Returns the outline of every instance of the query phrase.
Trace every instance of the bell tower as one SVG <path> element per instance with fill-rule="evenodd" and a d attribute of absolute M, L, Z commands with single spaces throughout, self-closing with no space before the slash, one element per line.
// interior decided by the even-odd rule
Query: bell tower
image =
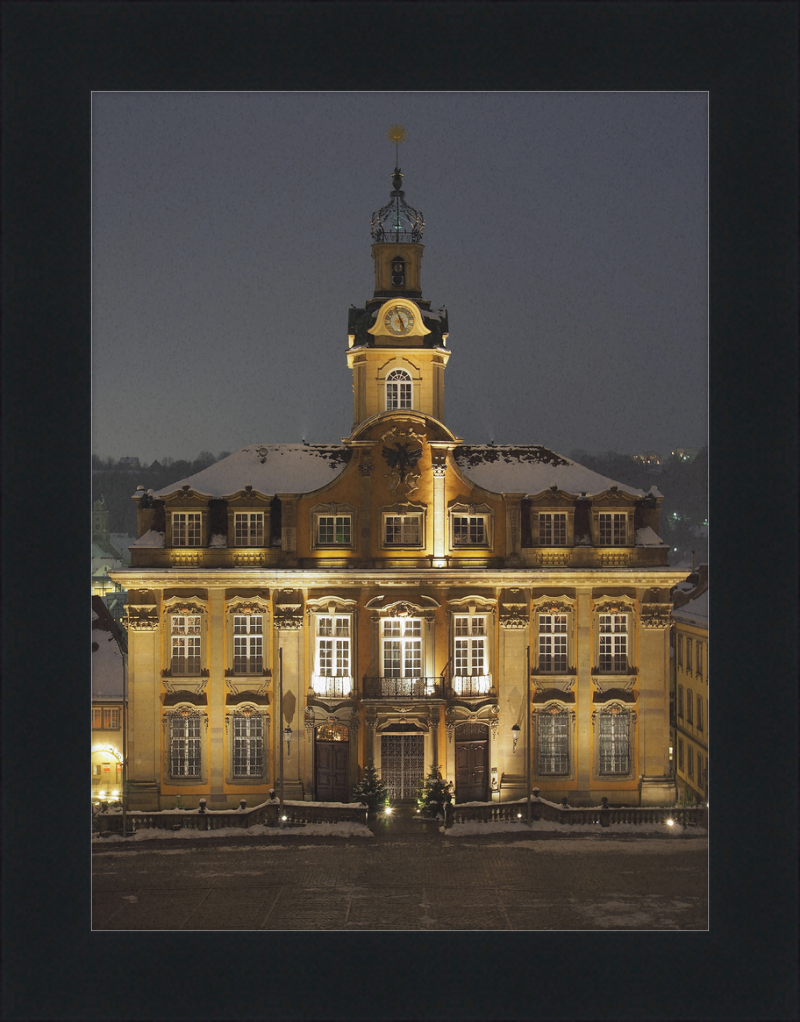
<path fill-rule="evenodd" d="M 447 310 L 432 308 L 430 300 L 423 298 L 421 282 L 422 240 L 425 223 L 422 213 L 407 204 L 402 187 L 403 175 L 396 159 L 389 202 L 373 213 L 370 222 L 375 279 L 375 291 L 362 309 L 350 308 L 348 326 L 348 366 L 353 374 L 354 414 L 353 429 L 373 415 L 407 408 L 425 412 L 442 422 L 444 414 L 444 370 L 449 359 Z M 386 135 L 397 147 L 406 139 L 405 129 L 395 124 Z"/>

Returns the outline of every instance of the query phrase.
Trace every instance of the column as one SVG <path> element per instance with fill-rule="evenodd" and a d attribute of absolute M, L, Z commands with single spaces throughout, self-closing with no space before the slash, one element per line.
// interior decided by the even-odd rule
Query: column
<path fill-rule="evenodd" d="M 208 652 L 207 663 L 209 674 L 207 689 L 209 728 L 208 740 L 210 793 L 208 799 L 208 809 L 233 808 L 227 805 L 227 796 L 224 791 L 225 773 L 225 750 L 224 727 L 225 699 L 225 602 L 223 589 L 209 589 L 206 643 Z"/>

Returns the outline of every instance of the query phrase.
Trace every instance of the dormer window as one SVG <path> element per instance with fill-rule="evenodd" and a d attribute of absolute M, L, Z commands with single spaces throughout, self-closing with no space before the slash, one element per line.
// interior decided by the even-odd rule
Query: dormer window
<path fill-rule="evenodd" d="M 409 373 L 401 369 L 394 369 L 386 376 L 386 409 L 389 410 L 412 407 L 412 381 Z"/>
<path fill-rule="evenodd" d="M 622 546 L 627 545 L 627 525 L 628 515 L 624 513 L 599 513 L 599 545 L 604 546 Z"/>
<path fill-rule="evenodd" d="M 404 261 L 401 257 L 396 257 L 392 260 L 391 269 L 391 278 L 392 286 L 401 287 L 405 285 L 405 266 Z"/>
<path fill-rule="evenodd" d="M 172 516 L 172 546 L 201 546 L 201 512 L 174 512 Z"/>
<path fill-rule="evenodd" d="M 263 547 L 264 543 L 264 515 L 260 512 L 245 512 L 241 513 L 236 512 L 234 516 L 235 530 L 235 543 L 236 547 L 245 546 Z"/>
<path fill-rule="evenodd" d="M 539 512 L 539 544 L 543 546 L 565 546 L 567 542 L 567 513 L 543 513 Z"/>

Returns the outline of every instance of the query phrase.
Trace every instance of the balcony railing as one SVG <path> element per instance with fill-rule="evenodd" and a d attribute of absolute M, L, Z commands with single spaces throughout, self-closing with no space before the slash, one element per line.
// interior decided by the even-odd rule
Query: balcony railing
<path fill-rule="evenodd" d="M 311 687 L 317 695 L 326 698 L 346 698 L 351 695 L 354 689 L 353 677 L 349 676 L 327 676 L 314 674 L 312 677 Z"/>
<path fill-rule="evenodd" d="M 394 700 L 399 699 L 443 699 L 443 684 L 440 676 L 434 677 L 416 677 L 404 678 L 382 677 L 364 677 L 364 698 L 369 699 L 389 698 Z"/>
<path fill-rule="evenodd" d="M 452 687 L 455 694 L 464 697 L 474 697 L 488 694 L 492 686 L 492 675 L 485 675 L 461 676 L 456 675 L 452 679 Z"/>

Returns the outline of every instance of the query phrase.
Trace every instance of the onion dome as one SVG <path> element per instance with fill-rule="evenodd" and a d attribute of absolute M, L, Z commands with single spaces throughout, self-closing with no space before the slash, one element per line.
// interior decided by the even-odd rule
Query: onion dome
<path fill-rule="evenodd" d="M 404 192 L 401 188 L 403 175 L 399 167 L 395 167 L 392 178 L 393 190 L 390 194 L 390 202 L 372 214 L 371 221 L 371 235 L 375 243 L 407 242 L 420 242 L 424 231 L 425 223 L 423 214 L 406 203 L 404 197 Z"/>

